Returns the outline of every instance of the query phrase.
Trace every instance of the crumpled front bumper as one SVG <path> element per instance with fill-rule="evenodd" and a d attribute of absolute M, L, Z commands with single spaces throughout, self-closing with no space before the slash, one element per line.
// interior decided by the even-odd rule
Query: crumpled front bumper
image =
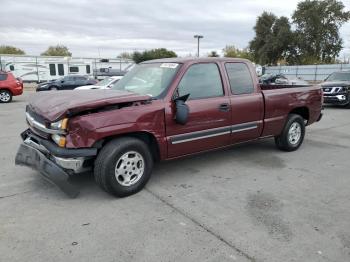
<path fill-rule="evenodd" d="M 19 148 L 15 160 L 15 164 L 20 165 L 27 166 L 39 171 L 41 175 L 47 179 L 54 184 L 70 197 L 74 198 L 79 195 L 79 190 L 73 185 L 69 181 L 69 176 L 66 172 L 37 149 L 26 144 L 22 143 Z"/>
<path fill-rule="evenodd" d="M 79 194 L 79 190 L 69 182 L 70 174 L 84 172 L 90 169 L 90 167 L 85 166 L 85 162 L 91 160 L 97 155 L 97 148 L 71 149 L 61 148 L 52 142 L 34 134 L 29 130 L 27 130 L 21 134 L 23 141 L 18 150 L 15 160 L 15 164 L 18 165 L 27 166 L 38 171 L 47 179 L 54 184 L 70 197 L 74 198 Z"/>

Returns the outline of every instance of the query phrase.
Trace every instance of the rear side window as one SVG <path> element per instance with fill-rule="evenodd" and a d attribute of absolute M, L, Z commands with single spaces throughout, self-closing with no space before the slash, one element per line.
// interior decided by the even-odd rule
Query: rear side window
<path fill-rule="evenodd" d="M 187 71 L 181 80 L 178 87 L 178 95 L 181 96 L 185 95 L 190 94 L 189 99 L 197 99 L 214 97 L 223 96 L 224 94 L 219 70 L 217 65 L 213 63 L 205 63 L 201 64 L 196 64 L 191 66 Z"/>
<path fill-rule="evenodd" d="M 80 81 L 85 81 L 88 80 L 84 77 L 75 77 L 75 80 Z"/>
<path fill-rule="evenodd" d="M 53 76 L 57 75 L 56 74 L 56 69 L 55 64 L 49 64 L 50 75 Z"/>
<path fill-rule="evenodd" d="M 86 73 L 89 74 L 91 73 L 91 70 L 90 65 L 86 65 Z"/>
<path fill-rule="evenodd" d="M 7 79 L 7 74 L 0 74 L 0 81 L 3 81 Z"/>
<path fill-rule="evenodd" d="M 254 92 L 254 86 L 252 78 L 249 70 L 246 64 L 242 63 L 226 63 L 225 65 L 229 80 L 232 93 L 236 95 L 243 94 L 249 94 Z"/>
<path fill-rule="evenodd" d="M 15 69 L 14 65 L 10 65 L 9 68 L 11 71 L 14 71 Z"/>
<path fill-rule="evenodd" d="M 58 64 L 58 74 L 61 76 L 65 75 L 64 74 L 64 69 L 63 64 Z"/>
<path fill-rule="evenodd" d="M 71 67 L 69 67 L 69 72 L 74 73 L 75 73 L 79 72 L 79 68 L 75 66 Z"/>

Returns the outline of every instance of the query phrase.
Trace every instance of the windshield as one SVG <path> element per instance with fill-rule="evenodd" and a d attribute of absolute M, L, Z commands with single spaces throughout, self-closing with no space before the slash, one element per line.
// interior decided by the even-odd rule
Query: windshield
<path fill-rule="evenodd" d="M 334 72 L 336 73 L 332 73 L 326 80 L 327 82 L 332 81 L 350 81 L 350 72 Z"/>
<path fill-rule="evenodd" d="M 176 73 L 180 65 L 176 63 L 151 63 L 149 64 L 141 64 L 137 65 L 112 87 L 112 89 L 117 90 L 123 90 L 143 95 L 149 95 L 153 97 L 158 97 L 167 89 L 169 85 Z"/>
<path fill-rule="evenodd" d="M 106 78 L 102 80 L 96 84 L 94 85 L 99 86 L 107 86 L 109 83 L 113 81 L 113 78 L 107 77 L 109 78 Z"/>

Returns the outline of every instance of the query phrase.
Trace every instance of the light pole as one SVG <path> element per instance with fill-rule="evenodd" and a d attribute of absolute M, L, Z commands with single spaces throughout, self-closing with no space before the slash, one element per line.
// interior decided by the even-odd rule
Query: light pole
<path fill-rule="evenodd" d="M 201 35 L 194 35 L 194 38 L 197 38 L 197 57 L 199 57 L 199 47 L 200 39 L 204 37 Z"/>

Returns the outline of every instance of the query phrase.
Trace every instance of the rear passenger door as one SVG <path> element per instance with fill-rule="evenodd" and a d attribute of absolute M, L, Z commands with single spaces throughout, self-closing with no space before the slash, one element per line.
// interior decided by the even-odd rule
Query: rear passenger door
<path fill-rule="evenodd" d="M 215 63 L 198 63 L 190 66 L 182 77 L 174 94 L 175 97 L 183 96 L 189 94 L 189 98 L 186 103 L 189 108 L 189 115 L 188 122 L 184 125 L 179 124 L 174 121 L 174 112 L 166 116 L 166 130 L 168 145 L 168 157 L 175 157 L 224 146 L 228 144 L 230 140 L 230 127 L 231 117 L 229 99 L 225 94 L 222 79 L 218 65 Z"/>
<path fill-rule="evenodd" d="M 79 87 L 79 86 L 83 86 L 88 84 L 87 79 L 87 78 L 80 76 L 75 76 L 75 81 L 73 89 L 74 88 Z"/>
<path fill-rule="evenodd" d="M 66 90 L 73 89 L 74 87 L 75 81 L 73 76 L 67 76 L 63 78 L 65 79 L 64 80 L 62 84 L 62 88 L 60 89 Z"/>
<path fill-rule="evenodd" d="M 262 94 L 258 88 L 254 71 L 244 62 L 228 62 L 224 64 L 227 75 L 230 89 L 231 92 L 230 97 L 232 124 L 231 143 L 236 143 L 258 138 L 261 133 L 263 128 L 264 106 L 264 102 Z"/>

